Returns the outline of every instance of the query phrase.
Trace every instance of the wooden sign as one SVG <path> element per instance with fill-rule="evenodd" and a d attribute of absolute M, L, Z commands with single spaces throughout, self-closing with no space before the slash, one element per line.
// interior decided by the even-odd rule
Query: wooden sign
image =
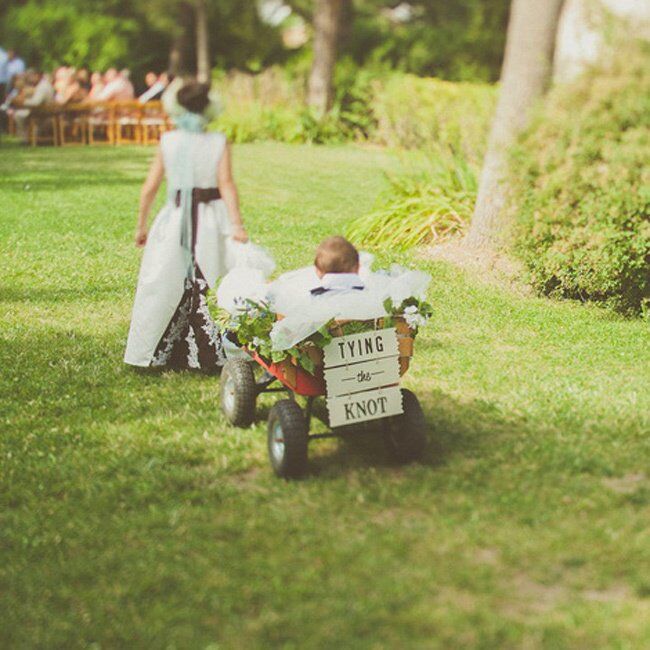
<path fill-rule="evenodd" d="M 327 403 L 331 428 L 397 415 L 403 413 L 401 393 L 398 386 L 400 376 L 398 343 L 396 329 L 388 328 L 335 338 L 324 350 L 324 372 L 327 388 Z"/>
<path fill-rule="evenodd" d="M 399 383 L 400 375 L 399 364 L 396 357 L 392 356 L 353 364 L 326 369 L 324 373 L 327 387 L 327 396 L 334 397 Z"/>
<path fill-rule="evenodd" d="M 403 413 L 401 392 L 398 385 L 392 387 L 370 390 L 346 396 L 328 398 L 327 403 L 329 414 L 329 427 L 334 427 L 354 424 L 366 421 L 375 420 Z"/>
<path fill-rule="evenodd" d="M 369 360 L 399 355 L 396 328 L 388 328 L 339 337 L 335 337 L 324 349 L 324 364 L 325 368 L 347 365 Z"/>

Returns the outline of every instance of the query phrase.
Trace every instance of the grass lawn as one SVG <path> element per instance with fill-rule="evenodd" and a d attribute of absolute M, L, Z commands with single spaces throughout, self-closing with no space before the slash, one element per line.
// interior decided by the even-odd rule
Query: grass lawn
<path fill-rule="evenodd" d="M 47 648 L 637 648 L 650 647 L 650 339 L 647 323 L 624 320 L 597 308 L 517 296 L 471 279 L 443 263 L 414 262 L 434 275 L 430 296 L 436 315 L 417 342 L 416 357 L 405 383 L 421 397 L 430 427 L 430 447 L 424 463 L 401 468 L 389 465 L 377 439 L 312 444 L 312 473 L 308 479 L 290 484 L 273 478 L 266 459 L 264 403 L 257 424 L 245 431 L 227 426 L 218 409 L 218 378 L 185 373 L 153 375 L 133 371 L 121 364 L 140 254 L 132 244 L 137 197 L 151 149 L 31 149 L 4 148 L 0 157 L 0 424 L 0 648 Z M 255 239 L 272 249 L 284 269 L 308 263 L 319 237 L 339 231 L 347 219 L 368 211 L 385 184 L 381 170 L 397 164 L 387 154 L 353 147 L 317 148 L 259 143 L 236 148 L 235 158 L 245 217 Z M 388 253 L 382 261 L 410 261 Z"/>

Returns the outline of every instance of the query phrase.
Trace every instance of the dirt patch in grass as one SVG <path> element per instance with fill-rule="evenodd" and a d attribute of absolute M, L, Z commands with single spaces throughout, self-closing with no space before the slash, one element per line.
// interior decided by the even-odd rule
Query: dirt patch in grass
<path fill-rule="evenodd" d="M 456 238 L 441 244 L 420 249 L 418 256 L 422 259 L 437 261 L 446 261 L 468 272 L 472 277 L 496 286 L 502 287 L 521 295 L 527 296 L 532 295 L 532 288 L 522 281 L 523 267 L 518 261 L 511 258 L 501 251 L 496 252 L 486 249 L 471 248 L 465 245 L 464 239 Z"/>
<path fill-rule="evenodd" d="M 514 617 L 531 614 L 540 614 L 550 611 L 567 599 L 568 591 L 565 585 L 559 583 L 547 584 L 540 583 L 524 573 L 517 573 L 511 581 L 511 597 L 505 607 L 505 614 Z"/>
<path fill-rule="evenodd" d="M 631 589 L 626 584 L 616 584 L 603 589 L 599 589 L 585 590 L 582 594 L 583 598 L 589 601 L 607 603 L 618 602 L 626 600 L 632 597 L 633 594 Z"/>
<path fill-rule="evenodd" d="M 628 495 L 633 494 L 640 488 L 645 485 L 648 481 L 646 474 L 641 472 L 642 473 L 630 473 L 620 477 L 607 478 L 602 481 L 604 485 L 615 493 Z"/>

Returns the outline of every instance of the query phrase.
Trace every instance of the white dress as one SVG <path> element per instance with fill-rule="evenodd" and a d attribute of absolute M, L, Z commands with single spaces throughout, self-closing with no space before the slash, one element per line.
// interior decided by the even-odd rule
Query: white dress
<path fill-rule="evenodd" d="M 165 366 L 177 368 L 211 368 L 223 364 L 224 358 L 220 335 L 207 310 L 206 293 L 227 270 L 227 258 L 232 256 L 231 224 L 225 204 L 218 196 L 217 169 L 226 145 L 225 135 L 218 133 L 204 133 L 176 130 L 162 135 L 161 146 L 168 191 L 168 200 L 155 219 L 150 230 L 143 255 L 124 361 L 133 366 Z"/>

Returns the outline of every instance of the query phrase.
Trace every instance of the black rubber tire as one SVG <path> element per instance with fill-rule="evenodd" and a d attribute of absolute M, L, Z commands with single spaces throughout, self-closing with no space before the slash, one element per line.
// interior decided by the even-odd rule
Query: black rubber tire
<path fill-rule="evenodd" d="M 407 389 L 401 389 L 403 404 L 403 413 L 399 415 L 390 417 L 382 421 L 384 443 L 388 452 L 392 458 L 401 463 L 407 463 L 419 460 L 422 456 L 426 447 L 426 437 L 427 427 L 423 412 L 416 395 Z"/>
<path fill-rule="evenodd" d="M 226 362 L 221 373 L 220 388 L 221 407 L 226 417 L 231 424 L 240 427 L 247 427 L 254 421 L 257 394 L 257 390 L 252 363 L 244 359 L 231 359 Z"/>
<path fill-rule="evenodd" d="M 270 463 L 276 475 L 286 479 L 302 477 L 306 472 L 308 467 L 308 447 L 309 437 L 305 415 L 297 403 L 289 398 L 277 402 L 272 408 L 268 416 L 267 439 Z M 276 437 L 278 426 L 282 435 L 283 449 L 279 452 Z"/>

